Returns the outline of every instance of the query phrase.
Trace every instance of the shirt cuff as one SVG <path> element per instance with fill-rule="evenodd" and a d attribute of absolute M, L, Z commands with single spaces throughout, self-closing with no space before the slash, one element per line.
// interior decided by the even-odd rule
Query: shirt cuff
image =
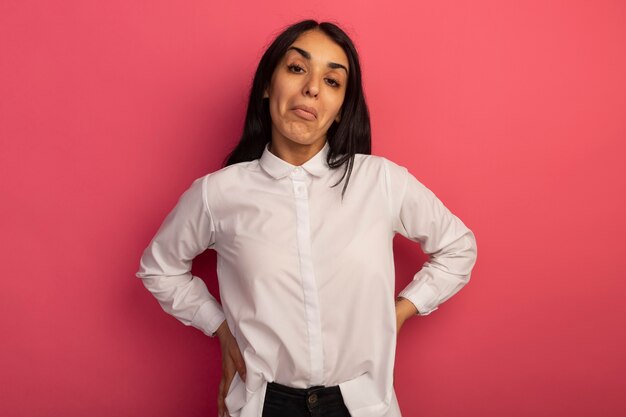
<path fill-rule="evenodd" d="M 402 297 L 407 299 L 414 304 L 418 311 L 417 315 L 424 316 L 429 314 L 438 309 L 438 306 L 436 305 L 437 295 L 431 288 L 418 280 L 412 280 L 398 295 L 398 297 Z"/>
<path fill-rule="evenodd" d="M 192 326 L 193 326 L 199 329 L 205 334 L 211 337 L 214 337 L 217 330 L 221 324 L 225 320 L 225 316 L 219 303 L 215 300 L 209 300 L 200 306 L 192 320 Z"/>

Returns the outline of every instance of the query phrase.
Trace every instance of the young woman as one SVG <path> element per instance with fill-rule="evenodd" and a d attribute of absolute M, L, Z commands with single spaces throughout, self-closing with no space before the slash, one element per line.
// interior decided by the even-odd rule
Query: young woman
<path fill-rule="evenodd" d="M 242 138 L 221 169 L 192 181 L 143 253 L 137 275 L 167 313 L 211 336 L 218 335 L 222 351 L 223 373 L 218 400 L 218 415 L 236 417 L 295 417 L 304 416 L 401 417 L 392 381 L 397 334 L 405 320 L 417 314 L 427 316 L 468 282 L 477 254 L 475 235 L 405 168 L 385 158 L 371 155 L 370 121 L 362 87 L 358 55 L 349 37 L 336 25 L 306 20 L 288 27 L 267 49 L 254 76 Z M 430 258 L 396 298 L 392 240 L 396 232 L 419 243 Z M 190 273 L 193 258 L 208 248 L 216 250 L 221 304 L 209 292 L 203 281 Z"/>

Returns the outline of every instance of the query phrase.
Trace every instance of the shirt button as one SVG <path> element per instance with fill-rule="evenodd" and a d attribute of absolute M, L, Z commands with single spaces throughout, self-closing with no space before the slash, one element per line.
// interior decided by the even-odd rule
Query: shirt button
<path fill-rule="evenodd" d="M 310 404 L 315 404 L 318 400 L 317 394 L 313 393 L 308 398 L 309 405 Z"/>
<path fill-rule="evenodd" d="M 301 193 L 303 189 L 302 190 L 302 186 L 297 186 L 296 188 L 296 192 L 299 193 Z"/>

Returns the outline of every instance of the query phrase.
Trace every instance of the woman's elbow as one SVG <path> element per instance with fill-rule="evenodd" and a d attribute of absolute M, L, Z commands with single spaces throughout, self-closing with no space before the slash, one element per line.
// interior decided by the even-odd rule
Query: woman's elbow
<path fill-rule="evenodd" d="M 469 228 L 465 236 L 466 243 L 464 252 L 464 256 L 466 260 L 466 270 L 465 283 L 469 282 L 471 275 L 472 270 L 476 264 L 477 258 L 477 243 L 475 235 Z"/>

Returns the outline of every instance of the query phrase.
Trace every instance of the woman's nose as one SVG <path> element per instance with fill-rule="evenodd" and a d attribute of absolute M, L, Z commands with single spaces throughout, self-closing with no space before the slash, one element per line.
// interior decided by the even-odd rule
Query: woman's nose
<path fill-rule="evenodd" d="M 308 79 L 304 86 L 303 93 L 310 96 L 315 97 L 318 95 L 319 91 L 319 81 L 316 77 L 312 76 L 308 78 Z"/>

